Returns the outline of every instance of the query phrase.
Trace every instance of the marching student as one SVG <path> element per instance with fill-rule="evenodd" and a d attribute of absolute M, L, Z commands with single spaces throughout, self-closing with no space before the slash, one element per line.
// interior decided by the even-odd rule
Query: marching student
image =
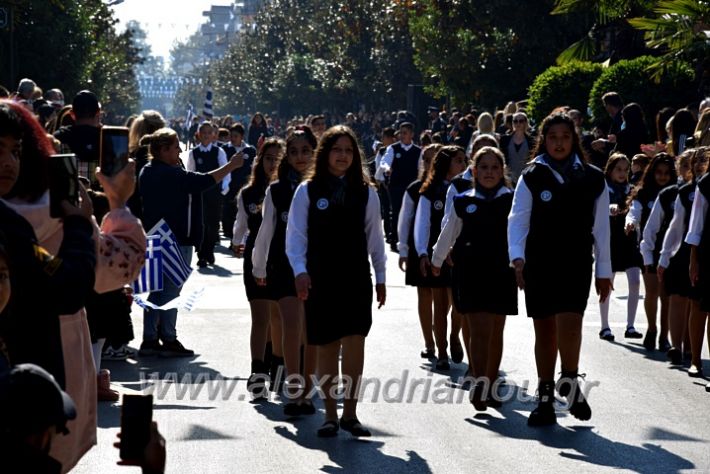
<path fill-rule="evenodd" d="M 299 298 L 305 302 L 307 338 L 309 343 L 317 346 L 319 376 L 327 378 L 321 387 L 325 395 L 325 422 L 318 431 L 318 437 L 332 437 L 341 428 L 358 437 L 371 435 L 370 431 L 359 422 L 356 411 L 364 360 L 365 339 L 372 325 L 372 286 L 369 256 L 375 271 L 377 301 L 380 307 L 385 304 L 386 294 L 385 284 L 386 258 L 378 196 L 363 166 L 363 159 L 354 132 L 346 126 L 334 126 L 324 133 L 316 154 L 315 167 L 310 173 L 307 181 L 298 186 L 292 202 L 286 235 L 286 251 L 296 279 L 296 287 Z M 347 381 L 342 418 L 338 422 L 337 401 L 333 396 L 338 372 L 340 354 L 342 354 L 342 372 Z"/>
<path fill-rule="evenodd" d="M 236 197 L 240 189 L 246 184 L 249 179 L 252 169 L 253 162 L 257 153 L 256 148 L 249 144 L 243 139 L 245 132 L 243 125 L 240 123 L 235 123 L 229 129 L 229 141 L 221 146 L 228 159 L 236 154 L 240 153 L 244 155 L 245 162 L 243 166 L 232 173 L 230 177 L 229 190 L 225 195 L 222 216 L 221 215 L 222 230 L 225 237 L 229 239 L 233 238 L 232 233 L 237 211 Z"/>
<path fill-rule="evenodd" d="M 678 188 L 672 218 L 662 244 L 657 271 L 659 279 L 669 297 L 669 327 L 672 347 L 666 352 L 672 364 L 680 366 L 683 362 L 683 353 L 692 353 L 692 348 L 685 347 L 685 337 L 692 311 L 698 311 L 699 289 L 692 286 L 688 269 L 690 264 L 690 245 L 683 242 L 683 237 L 687 234 L 693 200 L 696 192 L 697 180 L 707 171 L 710 148 L 705 147 L 697 149 L 687 149 L 678 157 L 679 161 L 690 160 L 690 180 Z M 699 334 L 702 345 L 703 330 Z M 668 187 L 662 194 L 666 193 L 672 188 Z M 690 334 L 690 341 L 694 335 Z M 695 362 L 700 360 L 699 355 Z"/>
<path fill-rule="evenodd" d="M 417 179 L 421 148 L 414 143 L 414 125 L 409 122 L 404 122 L 398 127 L 399 141 L 387 147 L 378 169 L 377 176 L 383 176 L 389 179 L 388 187 L 390 198 L 393 224 L 399 222 L 399 214 L 406 189 L 411 183 Z M 393 251 L 398 252 L 397 243 L 399 239 L 396 233 L 397 228 L 393 228 L 390 245 Z"/>
<path fill-rule="evenodd" d="M 660 253 L 660 244 L 657 252 L 655 246 L 656 241 L 662 242 L 663 237 L 670 221 L 670 214 L 668 220 L 664 219 L 664 210 L 670 211 L 670 206 L 675 198 L 664 199 L 663 206 L 659 205 L 651 218 L 656 200 L 661 190 L 668 186 L 676 183 L 676 173 L 675 164 L 672 157 L 665 153 L 659 153 L 653 159 L 645 171 L 641 181 L 629 196 L 629 211 L 626 218 L 626 233 L 644 236 L 640 246 L 644 265 L 643 277 L 645 290 L 644 305 L 648 322 L 648 328 L 643 344 L 646 349 L 651 351 L 656 348 L 655 336 L 658 336 L 658 346 L 661 351 L 667 351 L 670 347 L 668 341 L 668 299 L 663 288 L 658 281 L 656 270 Z M 659 298 L 661 302 L 660 315 L 660 335 L 657 326 L 657 311 Z"/>
<path fill-rule="evenodd" d="M 617 272 L 625 272 L 627 277 L 629 292 L 627 302 L 627 325 L 624 338 L 631 339 L 639 339 L 644 336 L 634 327 L 640 292 L 640 287 L 642 260 L 636 235 L 626 234 L 625 229 L 625 221 L 628 210 L 627 202 L 631 189 L 629 182 L 629 174 L 630 162 L 626 155 L 619 153 L 613 153 L 609 158 L 604 171 L 610 200 L 609 212 L 611 243 L 612 285 Z M 599 336 L 603 340 L 614 341 L 614 336 L 609 326 L 608 315 L 609 317 L 610 298 L 600 303 L 601 329 Z"/>
<path fill-rule="evenodd" d="M 524 171 L 517 185 L 508 224 L 509 259 L 515 270 L 518 287 L 525 290 L 526 310 L 534 322 L 536 363 L 539 379 L 539 403 L 528 419 L 528 426 L 540 426 L 557 423 L 553 404 L 555 385 L 554 376 L 558 351 L 561 359 L 562 377 L 559 384 L 559 394 L 568 399 L 570 412 L 576 419 L 585 420 L 591 419 L 591 410 L 579 386 L 578 373 L 581 344 L 583 315 L 587 305 L 594 261 L 596 273 L 596 290 L 602 302 L 607 299 L 612 289 L 609 231 L 609 198 L 603 174 L 600 170 L 586 163 L 573 120 L 567 114 L 553 114 L 544 120 L 532 162 Z"/>
<path fill-rule="evenodd" d="M 697 310 L 693 312 L 690 323 L 692 360 L 688 374 L 692 377 L 702 377 L 702 370 L 701 353 L 703 344 L 702 337 L 703 331 L 710 312 L 710 229 L 707 225 L 710 196 L 710 173 L 706 172 L 704 176 L 699 179 L 695 192 L 689 224 L 689 229 L 684 241 L 690 245 L 690 275 L 691 284 L 698 289 L 700 298 Z M 708 326 L 708 340 L 710 340 L 710 326 Z M 706 387 L 706 391 L 710 392 L 710 382 Z"/>
<path fill-rule="evenodd" d="M 484 147 L 474 154 L 472 167 L 475 181 L 468 190 L 455 196 L 444 227 L 433 250 L 432 261 L 432 275 L 439 275 L 443 264 L 453 246 L 452 257 L 455 263 L 452 269 L 452 293 L 454 306 L 467 319 L 470 330 L 470 339 L 464 340 L 472 357 L 472 374 L 477 379 L 472 396 L 472 402 L 477 410 L 486 410 L 487 406 L 501 406 L 491 389 L 492 385 L 497 378 L 503 349 L 503 334 L 506 316 L 517 314 L 517 290 L 515 274 L 508 262 L 507 226 L 513 195 L 506 172 L 504 155 L 495 147 Z"/>
<path fill-rule="evenodd" d="M 420 190 L 420 196 L 416 212 L 413 234 L 415 247 L 419 260 L 419 268 L 421 276 L 420 286 L 431 288 L 434 302 L 435 339 L 438 352 L 436 366 L 437 370 L 446 370 L 450 369 L 446 331 L 446 319 L 450 308 L 451 266 L 447 263 L 442 269 L 438 277 L 430 273 L 430 257 L 433 246 L 441 231 L 446 195 L 451 180 L 466 169 L 466 158 L 463 148 L 456 146 L 445 146 L 438 150 L 430 166 L 430 171 Z M 461 315 L 456 311 L 452 311 L 451 347 L 452 359 L 457 364 L 463 360 L 464 352 L 459 339 L 461 327 Z"/>
<path fill-rule="evenodd" d="M 301 347 L 305 342 L 305 324 L 303 303 L 298 299 L 294 282 L 294 274 L 285 251 L 287 222 L 289 217 L 289 210 L 295 190 L 312 164 L 314 150 L 318 143 L 310 128 L 303 126 L 292 131 L 286 140 L 286 156 L 281 160 L 277 172 L 278 180 L 270 184 L 266 192 L 262 208 L 263 219 L 257 235 L 252 253 L 252 272 L 258 286 L 268 287 L 268 298 L 279 303 L 282 332 L 282 347 L 286 371 L 289 378 L 300 375 L 301 361 Z M 290 397 L 288 389 L 298 390 L 294 382 L 287 385 L 287 395 L 291 400 L 284 405 L 284 413 L 288 416 L 308 415 L 316 413 L 311 401 L 304 398 L 310 388 L 310 374 L 314 373 L 315 354 L 312 348 L 306 345 L 303 351 L 304 386 L 300 387 L 302 391 L 300 397 Z"/>
<path fill-rule="evenodd" d="M 251 375 L 248 382 L 248 388 L 253 394 L 261 390 L 260 381 L 264 381 L 269 373 L 272 382 L 271 387 L 276 388 L 280 384 L 275 380 L 279 365 L 283 365 L 281 354 L 281 323 L 278 313 L 279 309 L 277 304 L 269 298 L 269 286 L 258 286 L 252 274 L 252 252 L 257 235 L 262 222 L 262 208 L 267 188 L 274 178 L 275 173 L 283 154 L 284 144 L 278 139 L 270 138 L 265 140 L 256 157 L 248 184 L 241 189 L 237 197 L 237 212 L 233 230 L 233 250 L 238 257 L 244 257 L 243 272 L 244 285 L 250 306 L 252 323 L 250 340 L 251 356 Z M 272 341 L 279 341 L 271 346 L 275 354 L 271 361 L 270 367 L 266 367 L 265 354 L 268 336 L 269 326 L 271 324 Z"/>
<path fill-rule="evenodd" d="M 219 223 L 222 211 L 223 195 L 228 193 L 231 176 L 227 175 L 220 184 L 216 184 L 202 193 L 204 234 L 201 245 L 197 249 L 198 260 L 197 265 L 201 268 L 215 264 L 214 247 L 219 241 Z M 189 171 L 194 171 L 202 173 L 208 173 L 227 164 L 228 159 L 225 152 L 215 142 L 216 134 L 213 126 L 208 122 L 204 122 L 199 126 L 198 135 L 200 144 L 189 152 L 186 168 Z"/>
<path fill-rule="evenodd" d="M 435 357 L 435 343 L 432 331 L 434 325 L 440 324 L 441 320 L 433 320 L 432 306 L 433 302 L 432 288 L 421 285 L 423 279 L 419 267 L 419 259 L 415 248 L 413 231 L 415 215 L 420 196 L 419 192 L 423 183 L 427 178 L 434 155 L 443 147 L 439 144 L 430 144 L 423 149 L 422 154 L 419 179 L 410 184 L 405 193 L 399 215 L 398 232 L 400 240 L 398 244 L 399 255 L 399 268 L 405 272 L 405 285 L 417 287 L 418 309 L 419 318 L 426 348 L 420 353 L 421 357 L 427 359 Z M 443 327 L 444 334 L 447 328 Z"/>

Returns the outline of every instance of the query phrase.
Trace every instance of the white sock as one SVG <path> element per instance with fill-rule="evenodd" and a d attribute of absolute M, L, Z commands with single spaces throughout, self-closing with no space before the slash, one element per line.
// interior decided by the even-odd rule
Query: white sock
<path fill-rule="evenodd" d="M 102 349 L 107 338 L 102 338 L 97 340 L 97 342 L 92 344 L 92 353 L 96 369 L 96 374 L 98 375 L 100 370 L 101 362 L 101 357 Z"/>
<path fill-rule="evenodd" d="M 627 303 L 627 327 L 634 327 L 635 320 L 640 296 L 640 291 L 641 269 L 637 267 L 626 270 L 628 282 L 629 292 Z"/>

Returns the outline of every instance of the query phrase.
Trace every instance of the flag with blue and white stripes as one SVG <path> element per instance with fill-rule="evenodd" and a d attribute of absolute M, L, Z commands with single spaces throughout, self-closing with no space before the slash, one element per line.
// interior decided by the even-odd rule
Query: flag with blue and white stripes
<path fill-rule="evenodd" d="M 214 115 L 213 110 L 213 102 L 212 104 L 213 96 L 213 92 L 211 88 L 212 87 L 208 87 L 206 94 L 204 105 L 203 114 L 207 119 L 211 119 Z"/>
<path fill-rule="evenodd" d="M 191 274 L 192 269 L 182 256 L 177 239 L 163 218 L 148 232 L 148 235 L 160 238 L 158 244 L 161 250 L 162 256 L 163 271 L 168 278 L 177 286 L 182 286 Z"/>
<path fill-rule="evenodd" d="M 156 236 L 148 236 L 146 250 L 144 265 L 136 281 L 133 282 L 132 286 L 134 294 L 162 291 L 164 287 L 163 280 L 163 269 L 162 252 L 160 246 L 160 237 Z"/>

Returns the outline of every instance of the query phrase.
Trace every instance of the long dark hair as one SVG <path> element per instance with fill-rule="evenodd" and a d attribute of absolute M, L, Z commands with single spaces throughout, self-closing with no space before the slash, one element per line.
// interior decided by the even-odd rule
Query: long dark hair
<path fill-rule="evenodd" d="M 270 148 L 278 147 L 279 160 L 283 159 L 284 145 L 283 141 L 277 138 L 268 138 L 263 143 L 257 154 L 253 164 L 249 180 L 247 186 L 266 190 L 265 189 L 274 178 L 273 174 L 271 175 L 267 175 L 264 169 L 263 162 L 263 157 Z"/>
<path fill-rule="evenodd" d="M 647 130 L 643 110 L 638 103 L 633 102 L 626 105 L 622 110 L 622 116 L 628 130 L 637 133 L 643 133 L 643 135 L 647 135 Z"/>
<path fill-rule="evenodd" d="M 443 183 L 447 176 L 453 159 L 460 152 L 465 153 L 462 147 L 452 145 L 448 145 L 440 148 L 434 157 L 430 166 L 430 171 L 425 181 L 420 190 L 420 193 L 424 193 L 430 188 Z"/>
<path fill-rule="evenodd" d="M 671 122 L 671 147 L 669 150 L 673 156 L 677 156 L 680 154 L 681 146 L 685 147 L 685 142 L 681 143 L 682 139 L 686 140 L 694 135 L 696 123 L 695 119 L 690 111 L 686 109 L 680 109 L 675 113 Z"/>
<path fill-rule="evenodd" d="M 351 189 L 355 189 L 359 186 L 367 185 L 371 185 L 372 183 L 369 173 L 363 165 L 364 162 L 362 149 L 359 145 L 356 135 L 350 127 L 343 125 L 336 125 L 327 130 L 322 136 L 319 144 L 315 153 L 315 165 L 307 177 L 312 181 L 317 181 L 326 178 L 330 173 L 328 169 L 329 154 L 337 141 L 342 137 L 346 137 L 350 140 L 353 151 L 353 161 L 351 165 L 347 170 L 344 178 L 347 184 Z"/>
<path fill-rule="evenodd" d="M 608 160 L 604 169 L 604 173 L 607 180 L 611 180 L 611 174 L 615 168 L 618 162 L 622 161 L 626 161 L 630 170 L 631 163 L 629 159 L 625 154 L 618 152 L 611 154 Z M 629 180 L 629 176 L 627 174 L 627 184 Z"/>
<path fill-rule="evenodd" d="M 18 126 L 21 132 L 22 148 L 20 159 L 20 170 L 18 178 L 13 188 L 6 197 L 19 197 L 30 202 L 38 200 L 49 188 L 48 159 L 55 151 L 43 128 L 34 116 L 21 105 L 8 101 L 0 101 L 0 115 L 4 116 L 3 122 L 14 123 L 9 129 L 17 131 Z M 4 126 L 0 132 L 6 135 Z"/>
<path fill-rule="evenodd" d="M 546 137 L 552 126 L 562 124 L 568 126 L 571 133 L 573 142 L 572 149 L 572 153 L 577 155 L 582 162 L 587 162 L 587 158 L 581 146 L 580 139 L 573 120 L 567 113 L 555 113 L 545 118 L 540 129 L 534 151 L 531 155 L 531 160 L 540 155 L 547 154 L 545 142 Z"/>
<path fill-rule="evenodd" d="M 628 204 L 630 208 L 631 202 L 645 189 L 647 192 L 656 193 L 661 190 L 655 180 L 655 172 L 660 165 L 665 165 L 669 167 L 669 172 L 671 177 L 669 181 L 669 185 L 675 184 L 677 180 L 677 176 L 674 159 L 669 154 L 662 152 L 654 156 L 654 157 L 646 168 L 642 177 L 637 186 L 631 192 L 628 199 Z"/>
<path fill-rule="evenodd" d="M 288 149 L 299 139 L 305 139 L 315 151 L 318 145 L 318 141 L 310 127 L 303 125 L 305 126 L 300 126 L 293 130 L 288 136 L 286 140 L 286 147 L 285 154 L 280 163 L 277 172 L 277 176 L 279 180 L 284 180 L 288 179 L 288 174 L 292 167 L 288 162 Z"/>

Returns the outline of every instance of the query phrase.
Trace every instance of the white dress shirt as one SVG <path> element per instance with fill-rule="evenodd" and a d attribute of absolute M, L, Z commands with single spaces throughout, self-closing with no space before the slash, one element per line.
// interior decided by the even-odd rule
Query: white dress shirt
<path fill-rule="evenodd" d="M 393 144 L 387 147 L 385 153 L 380 162 L 380 164 L 375 173 L 375 178 L 379 181 L 384 181 L 386 175 L 391 169 L 392 164 L 394 159 L 394 155 Z M 409 151 L 414 144 L 415 143 L 411 143 L 407 145 L 400 142 L 396 142 L 406 151 Z"/>
<path fill-rule="evenodd" d="M 640 249 L 643 259 L 644 265 L 646 266 L 654 264 L 653 259 L 653 253 L 657 244 L 656 239 L 661 227 L 662 223 L 665 218 L 665 213 L 659 199 L 657 197 L 653 205 L 651 212 L 643 230 L 641 243 L 640 244 Z"/>
<path fill-rule="evenodd" d="M 240 245 L 244 244 L 248 235 L 248 217 L 242 196 L 242 191 L 240 190 L 237 197 L 237 213 L 235 222 L 233 226 L 233 234 L 232 245 Z"/>
<path fill-rule="evenodd" d="M 677 196 L 674 206 L 674 214 L 664 238 L 662 244 L 659 261 L 659 266 L 668 268 L 671 258 L 677 253 L 681 246 L 683 239 L 684 225 L 686 214 L 685 209 L 681 201 L 680 196 Z"/>
<path fill-rule="evenodd" d="M 218 169 L 227 164 L 228 160 L 227 159 L 226 152 L 221 148 L 211 143 L 206 147 L 200 145 L 197 147 L 200 151 L 208 153 L 214 145 L 218 150 Z M 189 151 L 186 167 L 187 171 L 196 171 L 196 165 L 193 153 L 194 149 Z M 229 185 L 231 181 L 231 175 L 227 174 L 221 182 L 221 194 L 226 195 L 229 190 Z"/>
<path fill-rule="evenodd" d="M 298 186 L 291 203 L 286 233 L 286 253 L 295 276 L 307 272 L 308 226 L 308 216 L 310 204 L 308 193 L 308 182 L 304 182 Z M 376 284 L 384 284 L 386 277 L 386 256 L 383 231 L 381 223 L 380 205 L 378 196 L 374 188 L 368 188 L 369 193 L 364 222 L 368 253 L 375 271 Z M 331 257 L 337 260 L 337 254 Z M 257 238 L 261 237 L 261 229 Z"/>
<path fill-rule="evenodd" d="M 625 220 L 626 225 L 632 224 L 638 232 L 640 227 L 643 211 L 643 206 L 641 202 L 635 199 L 631 203 L 630 207 Z"/>
<path fill-rule="evenodd" d="M 415 215 L 414 234 L 414 239 L 415 247 L 418 256 L 428 255 L 428 248 L 430 235 L 431 215 L 431 210 L 432 204 L 430 200 L 421 194 Z"/>
<path fill-rule="evenodd" d="M 270 247 L 271 242 L 275 231 L 277 220 L 277 216 L 274 204 L 270 194 L 270 188 L 267 188 L 262 209 L 262 223 L 257 235 L 252 253 L 252 258 L 253 268 L 252 273 L 255 278 L 266 278 L 268 274 L 266 270 Z"/>
<path fill-rule="evenodd" d="M 695 195 L 691 212 L 688 232 L 685 238 L 686 243 L 695 246 L 699 246 L 702 238 L 705 222 L 707 218 L 709 204 L 707 199 L 696 185 Z"/>
<path fill-rule="evenodd" d="M 403 197 L 402 206 L 399 214 L 397 226 L 398 241 L 398 249 L 400 257 L 408 257 L 409 249 L 409 240 L 410 232 L 415 216 L 417 205 L 411 197 L 408 192 L 405 192 Z"/>
<path fill-rule="evenodd" d="M 431 264 L 436 267 L 441 267 L 446 259 L 451 249 L 460 235 L 463 227 L 463 221 L 457 214 L 453 205 L 449 205 L 444 218 L 445 224 L 433 249 Z M 483 195 L 472 188 L 461 193 L 460 195 L 484 197 Z M 510 189 L 504 186 L 497 193 L 494 199 L 512 192 Z M 454 187 L 450 185 L 449 190 Z"/>
<path fill-rule="evenodd" d="M 529 232 L 533 201 L 532 195 L 522 176 L 518 181 L 515 191 L 512 207 L 508 219 L 508 235 L 509 257 L 511 263 L 517 259 L 525 259 L 526 240 Z M 593 212 L 594 216 L 594 222 L 592 232 L 594 240 L 595 268 L 597 278 L 611 278 L 612 274 L 610 243 L 609 194 L 606 185 L 595 201 Z M 560 183 L 564 183 L 563 177 L 553 169 L 549 168 Z M 534 163 L 549 167 L 541 157 L 536 157 Z M 575 156 L 575 164 L 581 164 L 579 158 Z"/>

